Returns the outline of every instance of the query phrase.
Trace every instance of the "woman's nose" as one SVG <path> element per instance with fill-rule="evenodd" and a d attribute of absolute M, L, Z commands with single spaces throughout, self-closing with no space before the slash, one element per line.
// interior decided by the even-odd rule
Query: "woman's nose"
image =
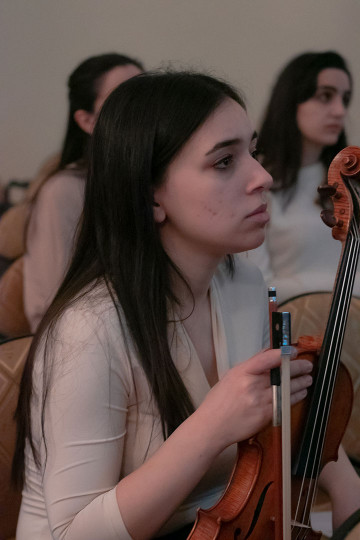
<path fill-rule="evenodd" d="M 271 187 L 273 183 L 272 177 L 262 166 L 259 162 L 256 162 L 255 167 L 252 178 L 251 186 L 251 190 L 255 190 L 255 189 L 263 191 L 268 191 Z"/>
<path fill-rule="evenodd" d="M 341 95 L 337 95 L 334 99 L 332 105 L 332 113 L 336 116 L 342 118 L 346 115 L 347 109 L 344 104 L 343 99 Z"/>

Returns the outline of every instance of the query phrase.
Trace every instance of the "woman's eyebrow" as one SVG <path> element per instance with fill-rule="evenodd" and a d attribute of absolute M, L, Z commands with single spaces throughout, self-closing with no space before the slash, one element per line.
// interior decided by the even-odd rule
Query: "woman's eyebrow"
<path fill-rule="evenodd" d="M 325 90 L 335 92 L 339 92 L 339 90 L 337 87 L 330 85 L 321 85 L 317 87 L 317 90 Z M 345 89 L 344 94 L 351 93 L 351 90 L 346 90 Z"/>
<path fill-rule="evenodd" d="M 233 138 L 235 139 L 231 139 L 225 140 L 215 144 L 205 155 L 208 155 L 214 152 L 219 149 L 229 146 L 237 144 L 239 144 L 243 141 L 239 138 Z"/>
<path fill-rule="evenodd" d="M 231 139 L 225 140 L 215 144 L 205 155 L 209 155 L 219 149 L 229 146 L 233 145 L 237 145 L 243 142 L 241 138 L 233 138 L 235 139 Z M 252 135 L 251 140 L 252 141 L 255 139 L 257 139 L 258 135 L 256 131 L 254 131 Z"/>

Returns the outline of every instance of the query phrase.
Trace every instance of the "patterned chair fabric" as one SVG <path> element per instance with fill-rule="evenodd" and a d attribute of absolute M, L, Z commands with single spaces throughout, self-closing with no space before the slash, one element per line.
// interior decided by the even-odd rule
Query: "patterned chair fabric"
<path fill-rule="evenodd" d="M 14 449 L 16 429 L 13 418 L 18 398 L 19 386 L 24 365 L 30 347 L 32 336 L 28 336 L 7 341 L 0 345 L 0 540 L 6 540 L 15 536 L 17 519 L 21 500 L 21 493 L 14 490 L 11 486 L 10 479 L 11 467 Z"/>
<path fill-rule="evenodd" d="M 12 263 L 1 277 L 0 282 L 0 333 L 10 338 L 16 338 L 30 333 L 30 329 L 29 324 L 25 315 L 23 301 L 23 257 L 20 257 Z"/>

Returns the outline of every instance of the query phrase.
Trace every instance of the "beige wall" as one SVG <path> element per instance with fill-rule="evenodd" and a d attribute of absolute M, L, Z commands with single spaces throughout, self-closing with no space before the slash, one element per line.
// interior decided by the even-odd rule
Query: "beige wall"
<path fill-rule="evenodd" d="M 355 94 L 351 107 L 348 125 L 349 142 L 360 146 L 360 0 L 0 0 L 0 54 L 1 76 L 0 99 L 0 180 L 5 183 L 11 178 L 27 178 L 33 175 L 43 160 L 59 148 L 64 131 L 66 112 L 66 78 L 75 66 L 87 56 L 104 52 L 116 51 L 139 57 L 148 68 L 164 66 L 203 68 L 230 80 L 246 93 L 251 116 L 257 125 L 275 75 L 289 58 L 306 50 L 336 49 L 346 57 L 354 74 Z"/>

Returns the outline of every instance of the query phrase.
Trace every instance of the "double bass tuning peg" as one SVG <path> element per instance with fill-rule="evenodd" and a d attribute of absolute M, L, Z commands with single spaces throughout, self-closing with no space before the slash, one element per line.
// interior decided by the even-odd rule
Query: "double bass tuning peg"
<path fill-rule="evenodd" d="M 332 210 L 331 210 L 326 209 L 321 212 L 321 217 L 324 223 L 331 228 L 335 226 L 339 227 L 340 229 L 343 225 L 343 221 L 335 217 L 335 216 Z"/>

